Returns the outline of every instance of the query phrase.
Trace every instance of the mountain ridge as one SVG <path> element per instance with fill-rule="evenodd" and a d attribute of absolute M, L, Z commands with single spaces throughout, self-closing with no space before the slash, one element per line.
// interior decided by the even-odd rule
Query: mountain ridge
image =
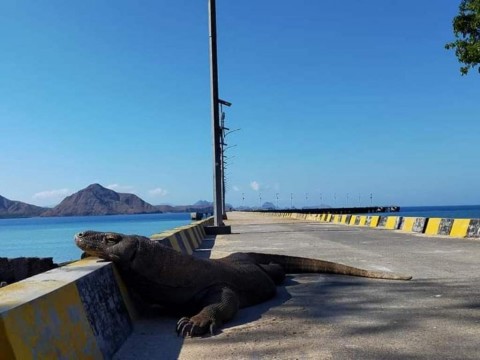
<path fill-rule="evenodd" d="M 42 207 L 38 206 L 29 204 L 19 201 L 11 200 L 4 197 L 0 195 L 0 218 L 7 218 L 28 217 L 39 216 L 49 208 Z"/>
<path fill-rule="evenodd" d="M 99 184 L 92 184 L 87 187 L 67 197 L 59 204 L 52 209 L 49 209 L 40 215 L 45 217 L 54 216 L 80 216 L 103 215 L 134 214 L 161 213 L 161 211 L 143 200 L 134 194 L 118 193 L 113 190 L 106 188 Z"/>
<path fill-rule="evenodd" d="M 136 195 L 128 193 L 120 193 L 104 187 L 98 183 L 94 183 L 68 196 L 57 205 L 52 208 L 42 207 L 8 199 L 0 195 L 0 218 L 40 217 L 67 216 L 117 215 L 140 214 L 150 214 L 168 212 L 213 212 L 213 204 L 205 200 L 200 200 L 192 205 L 152 205 L 142 199 Z"/>

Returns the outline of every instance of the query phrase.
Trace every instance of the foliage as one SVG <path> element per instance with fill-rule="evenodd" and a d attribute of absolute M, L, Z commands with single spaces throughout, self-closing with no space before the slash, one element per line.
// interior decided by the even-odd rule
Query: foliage
<path fill-rule="evenodd" d="M 445 49 L 455 49 L 455 53 L 459 61 L 464 64 L 460 69 L 462 75 L 466 75 L 470 69 L 474 68 L 480 64 L 480 0 L 462 0 L 459 7 L 459 13 L 453 20 L 453 28 L 454 34 L 457 40 L 446 44 Z M 480 66 L 478 69 L 480 74 Z"/>

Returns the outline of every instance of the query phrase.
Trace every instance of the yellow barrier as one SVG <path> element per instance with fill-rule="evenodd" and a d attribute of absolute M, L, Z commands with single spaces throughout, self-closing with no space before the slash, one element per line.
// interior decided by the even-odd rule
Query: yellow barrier
<path fill-rule="evenodd" d="M 455 237 L 466 237 L 471 220 L 472 219 L 454 219 L 453 225 L 450 234 L 450 236 Z"/>
<path fill-rule="evenodd" d="M 387 229 L 397 229 L 398 223 L 398 217 L 396 216 L 389 216 L 388 215 L 387 220 L 385 227 Z"/>
<path fill-rule="evenodd" d="M 98 258 L 88 258 L 64 267 L 49 271 L 2 288 L 0 292 L 0 340 L 1 350 L 0 359 L 38 359 L 77 358 L 81 355 L 85 358 L 109 358 L 121 346 L 132 330 L 132 318 L 134 311 L 123 286 L 118 284 L 119 278 L 110 262 L 97 262 Z"/>
<path fill-rule="evenodd" d="M 430 218 L 428 221 L 427 227 L 425 231 L 425 234 L 430 235 L 437 235 L 438 233 L 439 227 L 442 219 L 440 218 Z"/>
<path fill-rule="evenodd" d="M 192 254 L 195 249 L 199 246 L 206 235 L 204 228 L 204 226 L 213 224 L 213 218 L 209 218 L 204 220 L 198 221 L 192 224 L 180 227 L 160 233 L 154 234 L 149 237 L 153 240 L 160 241 L 164 244 L 178 251 L 188 254 Z"/>
<path fill-rule="evenodd" d="M 360 219 L 359 226 L 365 226 L 366 222 L 367 216 L 360 216 Z"/>
<path fill-rule="evenodd" d="M 412 217 L 403 217 L 404 221 L 401 229 L 399 230 L 410 232 L 412 232 L 414 227 L 416 218 Z"/>
<path fill-rule="evenodd" d="M 369 215 L 353 215 L 324 213 L 315 215 L 316 214 L 282 213 L 278 213 L 275 215 L 284 217 L 306 219 L 313 221 L 330 222 L 348 225 L 368 226 L 373 228 L 377 227 L 386 229 L 397 230 L 400 226 L 400 230 L 407 232 L 412 232 L 423 233 L 430 236 L 441 235 L 446 235 L 454 237 L 480 238 L 480 219 L 459 219 L 437 218 L 410 217 Z"/>
<path fill-rule="evenodd" d="M 370 222 L 369 226 L 372 227 L 377 227 L 379 220 L 380 216 L 370 216 L 371 219 Z"/>

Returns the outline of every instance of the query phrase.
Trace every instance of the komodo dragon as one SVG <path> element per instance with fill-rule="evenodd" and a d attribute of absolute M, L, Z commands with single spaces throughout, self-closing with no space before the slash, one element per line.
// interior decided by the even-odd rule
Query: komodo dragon
<path fill-rule="evenodd" d="M 189 314 L 197 314 L 190 317 L 182 317 L 177 324 L 177 333 L 182 336 L 198 336 L 209 332 L 213 335 L 215 329 L 234 317 L 238 309 L 256 304 L 272 298 L 276 292 L 276 286 L 282 282 L 286 273 L 328 273 L 384 279 L 399 280 L 408 280 L 412 277 L 386 272 L 364 270 L 336 263 L 320 260 L 289 256 L 254 253 L 235 253 L 219 259 L 203 259 L 181 253 L 143 236 L 104 232 L 86 231 L 75 236 L 76 245 L 89 255 L 112 261 L 117 265 L 127 286 L 145 302 L 176 308 Z"/>

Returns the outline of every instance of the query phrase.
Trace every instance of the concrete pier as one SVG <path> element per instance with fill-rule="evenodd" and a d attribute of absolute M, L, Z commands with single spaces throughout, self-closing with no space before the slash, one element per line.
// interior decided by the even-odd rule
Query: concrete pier
<path fill-rule="evenodd" d="M 332 223 L 291 219 L 265 214 L 229 212 L 226 224 L 232 227 L 232 234 L 207 238 L 195 252 L 196 256 L 221 257 L 235 251 L 267 252 L 318 258 L 364 268 L 412 274 L 413 280 L 407 282 L 378 280 L 334 275 L 312 274 L 290 275 L 283 286 L 279 287 L 277 296 L 268 302 L 241 310 L 233 321 L 225 325 L 217 336 L 188 339 L 178 338 L 174 330 L 177 316 L 162 313 L 154 314 L 135 323 L 133 333 L 115 356 L 116 359 L 261 359 L 478 359 L 480 355 L 480 273 L 478 266 L 480 255 L 480 240 L 462 239 Z"/>

